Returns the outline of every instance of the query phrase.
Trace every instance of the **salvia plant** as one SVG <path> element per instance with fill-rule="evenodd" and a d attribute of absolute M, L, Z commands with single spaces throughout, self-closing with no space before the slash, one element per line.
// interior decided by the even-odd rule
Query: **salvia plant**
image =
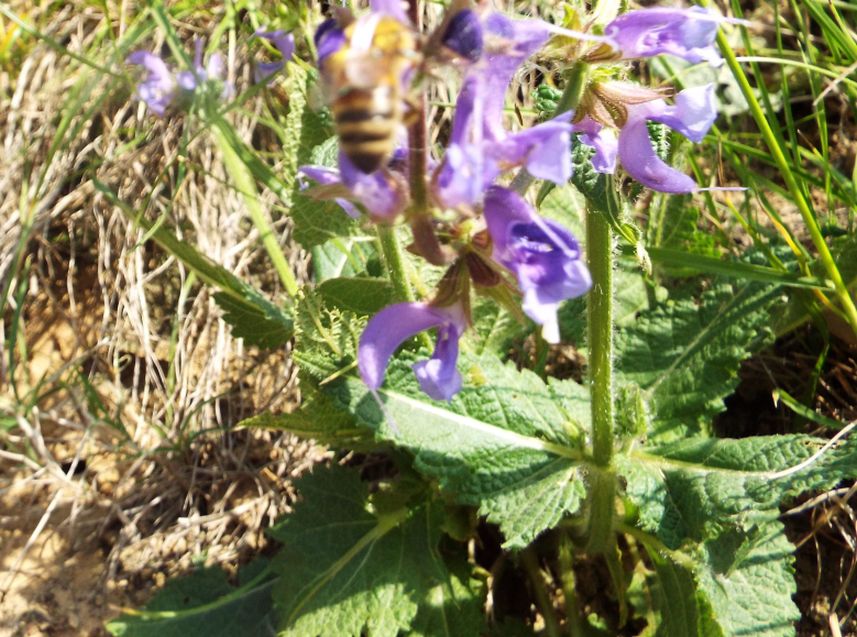
<path fill-rule="evenodd" d="M 498 12 L 487 3 L 454 2 L 430 32 L 422 28 L 422 3 L 372 0 L 366 9 L 335 8 L 304 45 L 282 30 L 259 30 L 254 39 L 275 62 L 259 62 L 247 97 L 286 85 L 289 99 L 282 113 L 293 136 L 288 174 L 278 174 L 232 134 L 226 122 L 237 91 L 224 77 L 222 58 L 198 42 L 191 60 L 159 7 L 154 10 L 172 45 L 174 61 L 140 50 L 126 60 L 140 67 L 135 96 L 153 115 L 167 119 L 186 109 L 214 134 L 290 299 L 281 307 L 156 226 L 150 235 L 204 275 L 238 336 L 264 348 L 293 343 L 292 355 L 300 370 L 301 405 L 293 414 L 262 414 L 245 425 L 280 428 L 354 454 L 363 461 L 317 468 L 296 482 L 301 501 L 269 534 L 283 546 L 271 561 L 251 564 L 235 588 L 216 570 L 171 583 L 148 608 L 112 622 L 114 634 L 292 635 L 296 636 L 603 634 L 792 636 L 797 615 L 790 543 L 779 518 L 781 502 L 806 491 L 828 488 L 857 472 L 857 445 L 840 433 L 830 440 L 800 434 L 719 439 L 711 424 L 736 384 L 739 362 L 773 340 L 773 314 L 792 285 L 813 288 L 815 280 L 760 265 L 754 253 L 705 279 L 666 281 L 657 261 L 686 247 L 651 225 L 641 228 L 629 209 L 645 189 L 675 195 L 659 222 L 681 238 L 693 192 L 717 190 L 715 170 L 701 170 L 695 179 L 676 167 L 684 144 L 702 142 L 717 117 L 715 86 L 647 86 L 631 79 L 636 61 L 667 55 L 693 64 L 720 65 L 722 31 L 748 26 L 705 8 L 647 8 L 617 14 L 602 6 L 590 14 L 568 10 L 562 24 Z M 288 207 L 297 241 L 312 254 L 312 283 L 299 287 L 254 198 L 258 182 L 275 191 Z M 514 126 L 510 91 L 521 68 L 543 61 L 534 126 Z M 459 86 L 450 119 L 428 119 L 427 92 L 441 80 Z M 573 344 L 586 364 L 557 375 L 558 343 Z M 594 608 L 580 590 L 601 588 L 607 606 Z M 839 297 L 846 318 L 854 311 L 846 292 Z M 678 265 L 722 263 L 707 255 Z M 320 87 L 327 106 L 311 106 Z"/>

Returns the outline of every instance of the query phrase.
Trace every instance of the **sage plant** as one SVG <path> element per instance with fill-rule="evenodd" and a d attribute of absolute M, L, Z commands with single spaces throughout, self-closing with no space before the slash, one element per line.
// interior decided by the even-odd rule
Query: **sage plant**
<path fill-rule="evenodd" d="M 718 114 L 714 86 L 650 87 L 635 81 L 631 62 L 664 54 L 706 66 L 735 61 L 718 29 L 747 24 L 701 8 L 647 8 L 610 16 L 566 14 L 566 25 L 497 12 L 486 3 L 454 2 L 434 32 L 424 33 L 419 1 L 371 0 L 366 11 L 335 10 L 305 40 L 276 29 L 260 32 L 288 57 L 315 52 L 316 74 L 299 65 L 260 67 L 256 82 L 287 82 L 290 94 L 283 151 L 297 171 L 292 192 L 262 160 L 253 157 L 254 176 L 276 191 L 293 224 L 293 236 L 311 255 L 315 281 L 299 289 L 253 196 L 246 201 L 289 297 L 279 306 L 222 270 L 204 273 L 226 289 L 216 298 L 236 333 L 251 344 L 271 348 L 288 344 L 300 372 L 302 403 L 293 413 L 260 415 L 247 426 L 275 426 L 342 450 L 341 461 L 295 481 L 303 500 L 269 531 L 283 548 L 238 589 L 189 611 L 188 625 L 222 630 L 223 608 L 235 604 L 247 635 L 277 627 L 279 635 L 451 635 L 560 634 L 752 635 L 782 637 L 795 634 L 794 576 L 779 506 L 790 497 L 857 477 L 857 446 L 843 429 L 830 440 L 798 434 L 727 439 L 714 435 L 712 422 L 736 386 L 740 361 L 773 341 L 772 318 L 791 279 L 734 259 L 728 267 L 749 276 L 724 279 L 724 262 L 688 251 L 678 263 L 715 264 L 702 284 L 653 285 L 645 254 L 662 228 L 643 228 L 631 212 L 641 187 L 674 196 L 666 211 L 686 214 L 698 185 L 656 141 L 670 128 L 691 143 L 703 143 Z M 136 93 L 159 116 L 220 72 L 198 53 L 191 69 L 175 70 L 154 54 L 137 52 L 128 61 L 146 69 Z M 540 62 L 545 89 L 559 83 L 556 102 L 531 126 L 511 126 L 511 89 L 522 68 Z M 430 65 L 445 65 L 458 79 L 451 124 L 441 135 L 432 135 L 425 94 Z M 237 144 L 219 104 L 202 109 L 242 194 L 256 187 L 241 159 L 253 154 Z M 573 342 L 585 363 L 580 382 L 555 372 L 562 340 Z M 163 602 L 123 627 L 183 618 Z M 609 603 L 591 605 L 581 595 L 589 588 L 610 589 Z M 309 97 L 325 86 L 329 109 L 316 112 Z M 597 586 L 577 587 L 575 581 L 605 573 Z M 510 605 L 507 589 L 522 597 Z"/>

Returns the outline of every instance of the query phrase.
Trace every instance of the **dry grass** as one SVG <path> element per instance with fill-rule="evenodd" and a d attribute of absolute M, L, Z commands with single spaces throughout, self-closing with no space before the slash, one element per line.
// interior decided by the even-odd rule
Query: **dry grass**
<path fill-rule="evenodd" d="M 114 188 L 121 197 L 154 219 L 161 215 L 212 259 L 276 297 L 280 294 L 239 194 L 229 187 L 215 148 L 202 135 L 185 145 L 176 118 L 154 122 L 129 96 L 130 85 L 121 77 L 107 78 L 19 31 L 18 63 L 4 65 L 0 78 L 0 144 L 0 269 L 5 291 L 0 372 L 0 511 L 0 634 L 100 634 L 103 620 L 115 614 L 118 606 L 140 603 L 151 586 L 198 563 L 219 563 L 231 568 L 264 548 L 263 529 L 290 507 L 289 479 L 323 457 L 326 452 L 278 433 L 233 430 L 235 423 L 264 409 L 287 410 L 298 400 L 288 351 L 260 352 L 233 338 L 208 290 L 177 261 L 142 240 L 143 234 L 93 188 L 93 176 Z M 124 37 L 128 15 L 117 10 L 110 18 L 83 2 L 19 12 L 44 33 L 75 53 L 110 49 L 100 41 L 108 24 L 116 38 Z M 233 119 L 237 132 L 248 141 L 257 127 L 257 113 L 242 113 Z M 240 83 L 249 72 L 234 46 L 229 51 L 229 72 Z M 298 272 L 305 271 L 305 255 L 285 248 Z M 282 218 L 275 223 L 284 245 L 289 247 L 287 222 Z M 184 25 L 187 41 L 208 24 Z M 189 167 L 183 183 L 176 180 L 178 161 Z M 107 65 L 120 74 L 125 70 L 116 62 Z"/>

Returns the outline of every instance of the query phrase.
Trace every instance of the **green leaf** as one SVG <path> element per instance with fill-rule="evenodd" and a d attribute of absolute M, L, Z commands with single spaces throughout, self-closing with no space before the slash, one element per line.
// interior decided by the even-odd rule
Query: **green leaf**
<path fill-rule="evenodd" d="M 347 237 L 356 233 L 358 226 L 355 220 L 351 219 L 340 206 L 331 201 L 320 201 L 299 193 L 295 193 L 290 215 L 294 223 L 294 238 L 302 246 L 308 249 L 332 239 Z"/>
<path fill-rule="evenodd" d="M 335 307 L 367 315 L 373 314 L 393 301 L 395 293 L 392 283 L 384 279 L 369 277 L 343 277 L 324 281 L 318 287 L 318 291 L 323 299 L 329 304 Z"/>
<path fill-rule="evenodd" d="M 458 636 L 478 635 L 481 627 L 471 620 L 480 609 L 480 599 L 460 574 L 451 574 L 437 548 L 440 535 L 441 507 L 427 502 L 415 509 L 401 508 L 375 515 L 367 509 L 368 489 L 354 472 L 336 466 L 299 479 L 297 486 L 304 499 L 292 512 L 269 532 L 284 545 L 273 566 L 282 575 L 274 591 L 275 606 L 280 619 L 280 637 L 315 635 L 350 637 L 410 634 L 411 627 L 438 626 L 436 620 L 443 617 L 447 626 L 456 626 Z"/>
<path fill-rule="evenodd" d="M 751 534 L 728 533 L 707 542 L 695 554 L 695 571 L 699 589 L 704 593 L 711 608 L 712 619 L 720 628 L 723 635 L 752 635 L 756 637 L 791 637 L 795 635 L 794 623 L 801 617 L 792 597 L 797 591 L 792 566 L 794 548 L 785 536 L 783 525 L 778 521 L 771 521 L 752 530 Z"/>
<path fill-rule="evenodd" d="M 333 404 L 326 395 L 311 388 L 305 388 L 300 407 L 295 412 L 281 414 L 263 413 L 240 422 L 238 427 L 249 427 L 286 430 L 302 438 L 312 440 L 324 445 L 352 449 L 367 447 L 372 443 L 372 437 L 366 429 L 355 425 L 353 417 Z"/>
<path fill-rule="evenodd" d="M 508 312 L 498 303 L 490 299 L 480 298 L 474 304 L 472 309 L 473 331 L 467 334 L 466 339 L 473 341 L 473 349 L 476 354 L 491 353 L 500 355 L 506 354 L 512 343 L 517 339 L 522 338 L 528 331 L 527 327 Z"/>
<path fill-rule="evenodd" d="M 706 596 L 698 590 L 692 572 L 676 563 L 657 551 L 648 551 L 655 571 L 650 579 L 654 607 L 660 617 L 654 636 L 659 637 L 726 637 L 713 620 L 711 607 Z"/>
<path fill-rule="evenodd" d="M 354 237 L 335 238 L 312 248 L 312 264 L 316 282 L 320 283 L 330 279 L 341 277 L 353 277 L 367 272 L 370 262 L 377 259 L 377 254 L 372 241 L 360 240 Z"/>
<path fill-rule="evenodd" d="M 633 323 L 618 331 L 616 340 L 617 368 L 620 378 L 638 384 L 649 401 L 654 422 L 650 440 L 665 441 L 705 429 L 714 415 L 723 410 L 723 398 L 731 393 L 737 382 L 737 373 L 741 361 L 773 338 L 770 329 L 770 307 L 780 298 L 779 288 L 750 283 L 734 287 L 723 283 L 703 293 L 698 300 L 685 291 L 651 310 L 641 313 Z"/>
<path fill-rule="evenodd" d="M 580 446 L 589 425 L 588 395 L 584 388 L 569 380 L 545 385 L 537 375 L 525 370 L 520 372 L 492 356 L 463 359 L 464 387 L 450 403 L 432 402 L 419 389 L 411 367 L 414 355 L 402 354 L 388 369 L 386 386 L 377 392 L 377 398 L 357 379 L 345 379 L 327 386 L 331 397 L 353 413 L 358 423 L 373 428 L 378 436 L 414 452 L 416 469 L 439 482 L 440 488 L 459 503 L 479 506 L 479 512 L 498 525 L 506 536 L 506 548 L 522 548 L 544 530 L 555 525 L 563 516 L 577 511 L 585 494 Z"/>
<path fill-rule="evenodd" d="M 782 435 L 733 439 L 694 438 L 671 444 L 641 449 L 616 457 L 617 468 L 626 481 L 625 494 L 638 509 L 638 524 L 644 530 L 655 535 L 669 548 L 677 548 L 688 540 L 699 542 L 719 535 L 726 529 L 747 529 L 779 517 L 779 503 L 786 498 L 807 491 L 829 488 L 841 480 L 857 478 L 857 441 L 847 439 L 825 449 L 826 440 L 802 435 Z"/>
<path fill-rule="evenodd" d="M 303 298 L 296 313 L 294 358 L 305 376 L 317 382 L 326 381 L 356 368 L 356 353 L 358 341 L 366 322 L 366 317 L 346 310 L 326 306 L 318 292 L 305 288 Z"/>
<path fill-rule="evenodd" d="M 206 568 L 182 578 L 169 581 L 165 586 L 142 611 L 128 612 L 107 624 L 107 629 L 116 637 L 232 637 L 239 635 L 250 637 L 275 636 L 272 620 L 273 606 L 271 596 L 274 581 L 264 572 L 236 589 L 228 583 L 226 573 L 218 568 Z"/>
<path fill-rule="evenodd" d="M 285 309 L 278 308 L 252 289 L 247 286 L 244 299 L 239 299 L 222 292 L 216 293 L 213 298 L 224 311 L 223 319 L 232 326 L 232 332 L 235 337 L 244 339 L 247 344 L 269 349 L 282 346 L 290 340 L 293 334 L 293 322 Z"/>

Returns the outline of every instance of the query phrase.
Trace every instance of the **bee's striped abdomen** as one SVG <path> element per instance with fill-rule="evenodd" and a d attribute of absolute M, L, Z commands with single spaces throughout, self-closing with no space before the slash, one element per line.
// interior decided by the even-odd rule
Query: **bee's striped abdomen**
<path fill-rule="evenodd" d="M 397 93 L 392 86 L 384 85 L 371 88 L 351 88 L 341 94 L 333 101 L 332 108 L 335 123 L 342 151 L 360 171 L 369 174 L 381 168 L 394 150 L 397 127 L 400 121 L 400 112 Z"/>

